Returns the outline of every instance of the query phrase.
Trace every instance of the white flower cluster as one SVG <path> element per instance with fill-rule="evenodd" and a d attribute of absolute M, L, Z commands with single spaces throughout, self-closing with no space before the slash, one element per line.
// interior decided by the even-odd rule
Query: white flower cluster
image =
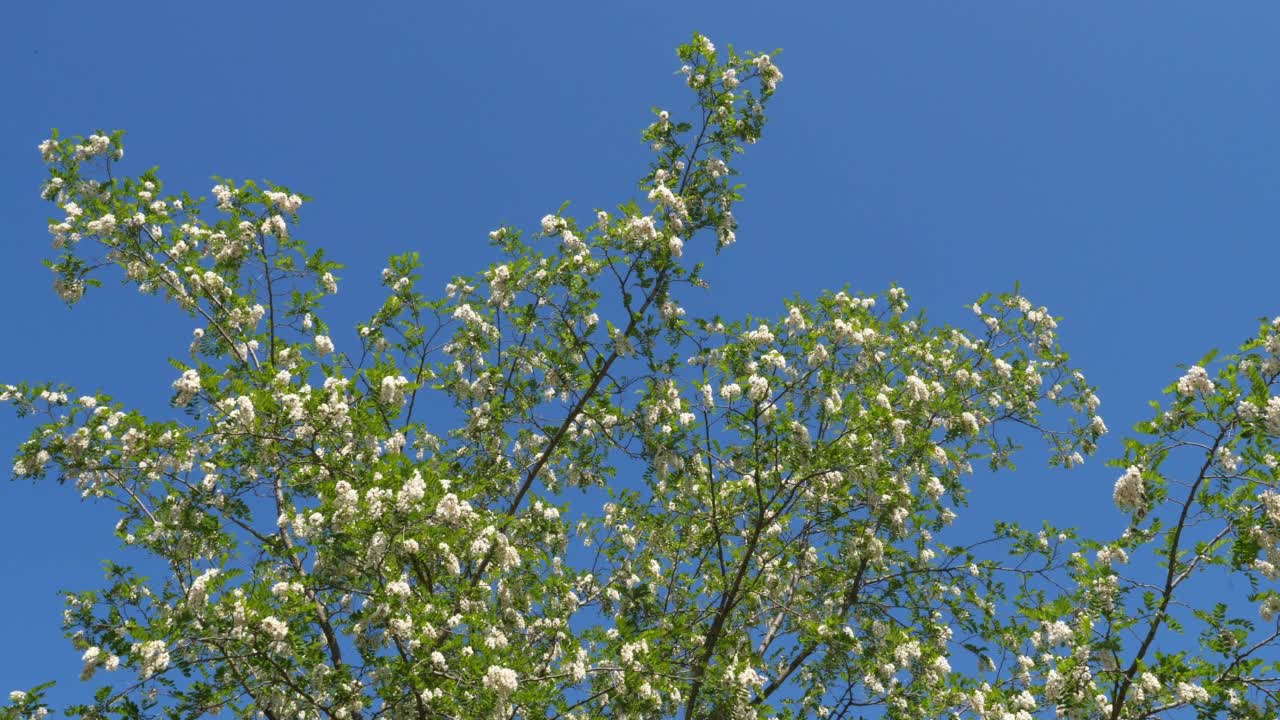
<path fill-rule="evenodd" d="M 43 141 L 37 146 L 41 154 L 42 158 L 45 162 L 53 162 L 57 157 L 58 145 L 56 141 L 50 138 Z"/>
<path fill-rule="evenodd" d="M 382 379 L 380 387 L 380 399 L 385 403 L 398 406 L 404 404 L 406 397 L 406 391 L 409 381 L 403 376 L 387 376 Z"/>
<path fill-rule="evenodd" d="M 452 317 L 465 323 L 469 328 L 473 328 L 481 333 L 493 337 L 498 335 L 498 329 L 481 314 L 472 308 L 469 304 L 463 303 L 454 310 Z"/>
<path fill-rule="evenodd" d="M 187 594 L 187 598 L 188 604 L 194 608 L 198 608 L 204 605 L 207 599 L 209 583 L 220 574 L 220 570 L 216 568 L 210 568 L 203 573 L 194 580 Z"/>
<path fill-rule="evenodd" d="M 92 646 L 86 650 L 82 657 L 83 666 L 80 680 L 89 680 L 100 665 L 110 673 L 118 669 L 120 660 L 118 656 L 105 653 L 98 646 Z"/>
<path fill-rule="evenodd" d="M 1205 395 L 1212 393 L 1216 387 L 1210 379 L 1206 370 L 1199 366 L 1191 366 L 1184 376 L 1178 380 L 1177 390 L 1182 396 L 1192 397 L 1198 394 Z"/>
<path fill-rule="evenodd" d="M 268 616 L 261 621 L 260 625 L 266 634 L 274 641 L 281 641 L 288 635 L 289 629 L 287 623 L 273 616 Z"/>
<path fill-rule="evenodd" d="M 1071 627 L 1064 622 L 1060 621 L 1046 622 L 1042 623 L 1043 639 L 1046 644 L 1051 647 L 1064 643 L 1070 643 L 1074 637 L 1074 632 Z"/>
<path fill-rule="evenodd" d="M 107 213 L 97 220 L 89 221 L 85 227 L 90 233 L 99 234 L 108 234 L 115 230 L 117 226 L 117 220 L 114 214 Z"/>
<path fill-rule="evenodd" d="M 314 339 L 315 346 L 319 355 L 323 356 L 328 354 L 334 352 L 334 344 L 331 338 L 326 335 L 317 335 Z"/>
<path fill-rule="evenodd" d="M 653 217 L 649 216 L 633 217 L 628 222 L 628 229 L 634 238 L 642 244 L 651 242 L 657 238 L 659 233 L 654 221 Z"/>
<path fill-rule="evenodd" d="M 335 485 L 333 502 L 335 507 L 334 516 L 335 522 L 354 516 L 359 500 L 359 493 L 347 480 L 338 480 Z"/>
<path fill-rule="evenodd" d="M 502 698 L 510 697 L 518 688 L 518 679 L 517 674 L 514 670 L 500 666 L 489 666 L 483 681 L 484 687 L 494 692 Z"/>
<path fill-rule="evenodd" d="M 1128 511 L 1138 510 L 1143 506 L 1145 495 L 1145 488 L 1140 468 L 1136 466 L 1129 466 L 1125 472 L 1115 483 L 1113 493 L 1113 500 L 1120 509 Z"/>
<path fill-rule="evenodd" d="M 215 197 L 217 204 L 217 208 L 223 212 L 232 210 L 232 203 L 234 195 L 228 186 L 222 184 L 218 184 L 213 187 L 211 191 Z"/>
<path fill-rule="evenodd" d="M 68 280 L 61 278 L 57 278 L 54 282 L 53 286 L 55 291 L 64 302 L 71 303 L 75 303 L 83 296 L 85 287 L 83 282 L 78 280 Z"/>
<path fill-rule="evenodd" d="M 110 149 L 110 139 L 102 135 L 94 134 L 89 136 L 83 144 L 77 146 L 75 152 L 75 157 L 82 160 L 105 154 Z M 42 143 L 41 149 L 43 154 L 45 154 L 45 149 Z M 123 153 L 117 152 L 117 160 Z"/>
<path fill-rule="evenodd" d="M 454 525 L 465 522 L 471 518 L 474 514 L 472 507 L 468 502 L 460 500 L 454 493 L 446 493 L 438 502 L 435 509 L 435 516 L 445 524 Z"/>
<path fill-rule="evenodd" d="M 1188 703 L 1203 703 L 1208 702 L 1210 697 L 1208 692 L 1202 687 L 1192 683 L 1182 682 L 1178 682 L 1176 688 L 1176 694 L 1180 702 Z"/>
<path fill-rule="evenodd" d="M 285 640 L 288 634 L 289 630 L 287 623 L 274 616 L 269 616 L 260 620 L 259 625 L 266 635 L 270 642 L 270 651 L 274 653 L 282 655 L 288 652 L 289 647 Z"/>
<path fill-rule="evenodd" d="M 769 55 L 763 54 L 754 58 L 753 63 L 761 75 L 762 81 L 766 89 L 771 92 L 775 90 L 778 83 L 783 80 L 783 74 L 772 61 Z"/>
<path fill-rule="evenodd" d="M 491 291 L 491 304 L 502 307 L 508 306 L 513 298 L 514 291 L 511 285 L 511 268 L 505 264 L 501 264 L 486 272 Z"/>
<path fill-rule="evenodd" d="M 299 209 L 303 201 L 299 195 L 295 194 L 289 194 L 277 191 L 267 191 L 264 194 L 273 205 L 285 212 L 294 213 Z"/>
<path fill-rule="evenodd" d="M 914 402 L 927 402 L 930 398 L 930 388 L 923 380 L 916 375 L 912 374 L 907 376 L 905 380 L 907 391 L 907 396 Z"/>
<path fill-rule="evenodd" d="M 187 369 L 180 378 L 172 383 L 172 387 L 177 391 L 178 395 L 175 401 L 178 406 L 186 406 L 191 400 L 201 390 L 201 379 L 198 373 L 195 369 Z"/>
<path fill-rule="evenodd" d="M 909 307 L 907 296 L 905 289 L 900 287 L 890 287 L 887 293 L 890 308 L 896 312 L 901 313 L 906 311 Z"/>
<path fill-rule="evenodd" d="M 742 338 L 746 341 L 761 346 L 771 344 L 776 338 L 767 324 L 761 323 L 756 330 L 747 331 Z"/>
<path fill-rule="evenodd" d="M 1280 396 L 1274 396 L 1269 398 L 1265 410 L 1264 420 L 1267 431 L 1273 435 L 1280 435 Z"/>
<path fill-rule="evenodd" d="M 288 227 L 284 218 L 278 214 L 273 214 L 261 224 L 261 231 L 265 234 L 274 235 L 283 240 L 288 238 Z"/>
<path fill-rule="evenodd" d="M 251 398 L 247 396 L 240 396 L 231 401 L 223 401 L 229 408 L 228 417 L 237 421 L 246 429 L 251 429 L 256 416 L 254 405 Z"/>
<path fill-rule="evenodd" d="M 1268 596 L 1259 609 L 1260 617 L 1266 622 L 1271 622 L 1280 612 L 1280 596 Z"/>
<path fill-rule="evenodd" d="M 730 383 L 722 386 L 719 392 L 721 397 L 727 402 L 732 403 L 742 396 L 742 388 L 736 383 Z"/>
<path fill-rule="evenodd" d="M 399 580 L 393 581 L 387 584 L 386 589 L 389 594 L 396 597 L 405 598 L 409 597 L 412 591 L 411 587 L 406 577 L 402 576 Z"/>
<path fill-rule="evenodd" d="M 166 670 L 170 663 L 170 657 L 165 643 L 161 640 L 154 640 L 134 646 L 134 652 L 138 654 L 141 660 L 140 675 L 143 680 L 148 679 L 157 673 Z"/>
<path fill-rule="evenodd" d="M 554 215 L 548 214 L 541 219 L 541 226 L 543 233 L 549 236 L 553 236 L 562 230 L 567 227 L 567 223 L 564 219 Z"/>
<path fill-rule="evenodd" d="M 706 56 L 711 57 L 715 55 L 716 48 L 714 44 L 707 36 L 699 34 L 696 39 L 702 51 Z"/>
<path fill-rule="evenodd" d="M 1105 546 L 1097 551 L 1096 556 L 1099 564 L 1106 566 L 1110 566 L 1114 563 L 1124 564 L 1128 562 L 1128 553 L 1122 548 L 1111 546 Z"/>
<path fill-rule="evenodd" d="M 797 306 L 791 306 L 788 310 L 788 316 L 784 322 L 788 330 L 793 333 L 798 333 L 804 331 L 807 327 L 807 322 L 801 309 Z"/>
<path fill-rule="evenodd" d="M 406 480 L 402 488 L 396 494 L 397 509 L 401 512 L 409 512 L 425 497 L 426 489 L 425 483 L 419 471 L 414 471 L 410 478 Z"/>

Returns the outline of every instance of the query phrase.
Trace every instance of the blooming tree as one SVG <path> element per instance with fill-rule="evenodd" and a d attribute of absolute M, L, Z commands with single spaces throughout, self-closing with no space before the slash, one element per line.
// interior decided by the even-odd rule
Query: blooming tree
<path fill-rule="evenodd" d="M 386 295 L 348 344 L 324 321 L 323 302 L 338 291 L 338 265 L 297 237 L 305 197 L 281 186 L 222 180 L 211 202 L 167 191 L 156 171 L 121 177 L 122 133 L 51 139 L 39 145 L 51 173 L 43 194 L 60 209 L 52 225 L 56 291 L 71 304 L 100 284 L 95 272 L 118 267 L 128 285 L 170 301 L 197 325 L 171 382 L 180 418 L 148 418 L 109 398 L 50 383 L 0 386 L 0 398 L 41 422 L 18 452 L 16 475 L 72 482 L 83 497 L 119 506 L 118 540 L 156 560 L 149 576 L 112 562 L 103 588 L 68 595 L 64 629 L 82 655 L 83 679 L 99 684 L 92 703 L 65 710 L 80 717 L 452 718 L 1081 717 L 1275 717 L 1280 689 L 1280 505 L 1276 445 L 1280 432 L 1280 327 L 1268 323 L 1230 359 L 1191 368 L 1126 448 L 1113 494 L 1123 532 L 1103 542 L 1055 528 L 1000 523 L 985 537 L 951 542 L 974 464 L 1010 469 L 1018 438 L 1042 437 L 1055 465 L 1078 466 L 1106 431 L 1095 392 L 1057 344 L 1055 317 L 1018 294 L 979 298 L 971 330 L 929 324 L 897 286 L 878 296 L 837 292 L 788 303 L 779 319 L 688 318 L 678 296 L 701 286 L 700 267 L 682 257 L 689 244 L 734 244 L 735 156 L 760 138 L 781 73 L 769 55 L 720 51 L 703 35 L 677 50 L 694 103 L 688 113 L 660 111 L 642 135 L 655 154 L 641 181 L 649 196 L 585 218 L 549 213 L 529 242 L 512 226 L 489 233 L 498 260 L 482 273 L 454 278 L 440 298 L 420 291 L 416 254 L 392 257 L 383 273 Z M 48 686 L 12 691 L 0 719 L 47 714 Z M 1195 586 L 1230 576 L 1249 588 L 1210 606 L 1188 600 Z"/>

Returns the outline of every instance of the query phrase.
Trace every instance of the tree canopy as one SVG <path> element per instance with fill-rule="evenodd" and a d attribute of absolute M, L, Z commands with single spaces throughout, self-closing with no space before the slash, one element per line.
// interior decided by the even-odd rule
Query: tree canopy
<path fill-rule="evenodd" d="M 763 137 L 769 103 L 783 78 L 773 54 L 735 52 L 697 34 L 677 51 L 691 106 L 657 110 L 642 136 L 654 155 L 639 179 L 644 197 L 577 217 L 562 205 L 530 233 L 505 225 L 488 234 L 496 260 L 480 273 L 458 275 L 441 296 L 420 288 L 417 253 L 389 258 L 380 297 L 349 342 L 324 319 L 343 267 L 300 237 L 307 197 L 284 185 L 220 179 L 208 200 L 168 190 L 157 169 L 123 176 L 123 132 L 52 138 L 39 145 L 50 172 L 43 193 L 60 214 L 51 224 L 57 293 L 70 305 L 94 298 L 104 271 L 183 312 L 197 325 L 174 362 L 173 417 L 148 418 L 103 394 L 83 395 L 60 383 L 4 385 L 0 398 L 40 422 L 18 453 L 17 476 L 72 484 L 83 497 L 120 507 L 116 536 L 146 567 L 110 562 L 104 587 L 67 596 L 66 634 L 83 654 L 83 679 L 100 685 L 93 703 L 65 711 L 81 717 L 454 718 L 1096 717 L 1273 717 L 1280 708 L 1280 489 L 1276 443 L 1280 433 L 1280 322 L 1265 321 L 1236 354 L 1191 365 L 1115 460 L 1116 536 L 1089 539 L 1068 528 L 1000 523 L 979 538 L 955 532 L 975 466 L 1011 472 L 1020 442 L 1042 440 L 1054 465 L 1078 467 L 1107 431 L 1095 390 L 1057 342 L 1058 317 L 1017 292 L 976 297 L 968 327 L 932 324 L 899 286 L 874 294 L 847 289 L 787 300 L 777 318 L 689 317 L 680 297 L 703 286 L 701 265 L 686 258 L 686 247 L 734 245 L 737 157 Z M 35 718 L 48 712 L 49 687 L 12 691 L 0 719 Z M 1230 577 L 1235 593 L 1207 606 L 1194 591 Z"/>

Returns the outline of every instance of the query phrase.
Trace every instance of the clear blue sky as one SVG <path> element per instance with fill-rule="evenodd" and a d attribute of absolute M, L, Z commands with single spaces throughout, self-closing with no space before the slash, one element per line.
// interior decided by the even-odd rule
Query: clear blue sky
<path fill-rule="evenodd" d="M 737 244 L 706 270 L 714 290 L 688 303 L 697 312 L 777 314 L 782 298 L 846 285 L 875 292 L 899 281 L 937 321 L 966 321 L 962 306 L 984 290 L 1007 290 L 1019 279 L 1026 294 L 1064 318 L 1060 338 L 1101 390 L 1103 414 L 1114 431 L 1105 456 L 1161 389 L 1210 347 L 1232 348 L 1256 329 L 1256 317 L 1280 314 L 1280 245 L 1280 5 L 1273 2 L 981 3 L 838 2 L 558 3 L 45 2 L 8 0 L 0 9 L 0 215 L 6 222 L 0 254 L 0 310 L 5 324 L 0 381 L 53 379 L 108 392 L 138 408 L 164 414 L 174 373 L 164 358 L 184 353 L 191 327 L 173 309 L 110 286 L 73 311 L 60 304 L 39 261 L 49 250 L 37 144 L 53 126 L 75 134 L 120 127 L 129 131 L 127 173 L 158 164 L 170 187 L 207 195 L 211 175 L 275 180 L 313 197 L 299 233 L 347 264 L 334 328 L 366 316 L 387 254 L 421 250 L 432 283 L 488 263 L 485 233 L 502 221 L 531 227 L 567 199 L 582 213 L 632 196 L 647 154 L 637 137 L 653 105 L 686 106 L 673 49 L 695 29 L 739 48 L 786 49 L 778 61 L 785 75 L 764 140 L 741 166 L 747 186 Z M 79 657 L 61 637 L 58 590 L 97 587 L 101 558 L 113 550 L 110 511 L 79 503 L 71 488 L 3 482 L 0 496 L 0 692 L 56 677 L 68 685 L 55 698 L 74 698 Z M 973 497 L 984 513 L 1028 515 L 1050 507 L 1062 524 L 1120 520 L 1109 508 L 1114 473 L 1099 458 L 1071 475 L 1034 469 L 990 481 Z M 5 413 L 0 416 L 0 468 L 31 428 Z"/>

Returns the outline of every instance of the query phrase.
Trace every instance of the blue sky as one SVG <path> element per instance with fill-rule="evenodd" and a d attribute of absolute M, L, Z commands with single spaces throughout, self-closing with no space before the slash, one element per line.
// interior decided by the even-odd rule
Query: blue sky
<path fill-rule="evenodd" d="M 154 301 L 111 287 L 72 311 L 59 302 L 39 261 L 49 250 L 37 144 L 55 126 L 73 134 L 121 127 L 128 131 L 127 173 L 158 164 L 170 187 L 207 195 L 213 175 L 274 180 L 315 198 L 304 214 L 301 234 L 347 264 L 332 326 L 349 328 L 368 311 L 387 254 L 419 249 L 434 285 L 488 264 L 485 233 L 503 221 L 528 227 L 568 199 L 580 213 L 631 198 L 648 154 L 637 137 L 653 106 L 686 107 L 673 49 L 695 29 L 740 48 L 785 49 L 778 61 L 785 74 L 764 139 L 740 165 L 747 188 L 736 245 L 706 268 L 713 290 L 688 302 L 695 313 L 779 313 L 782 298 L 843 287 L 877 292 L 898 281 L 936 321 L 965 322 L 963 306 L 985 290 L 1004 291 L 1020 280 L 1025 294 L 1064 318 L 1059 336 L 1099 390 L 1112 435 L 1104 457 L 1162 388 L 1211 347 L 1231 349 L 1256 329 L 1256 317 L 1280 314 L 1274 250 L 1280 210 L 1280 5 L 1265 2 L 983 3 L 544 3 L 58 3 L 10 0 L 0 10 L 0 213 L 7 221 L 0 260 L 0 306 L 5 328 L 0 382 L 51 379 L 108 392 L 136 407 L 164 414 L 173 372 L 164 358 L 184 353 L 191 329 L 184 318 Z M 58 590 L 96 587 L 115 516 L 80 502 L 69 487 L 0 483 L 0 635 L 12 651 L 0 655 L 0 692 L 56 677 L 74 687 L 78 656 L 61 637 Z M 1053 510 L 1064 525 L 1108 517 L 1114 472 L 1098 459 L 1072 474 L 1035 470 L 986 481 L 972 499 L 993 515 Z M 0 466 L 31 427 L 6 414 L 0 417 Z"/>

